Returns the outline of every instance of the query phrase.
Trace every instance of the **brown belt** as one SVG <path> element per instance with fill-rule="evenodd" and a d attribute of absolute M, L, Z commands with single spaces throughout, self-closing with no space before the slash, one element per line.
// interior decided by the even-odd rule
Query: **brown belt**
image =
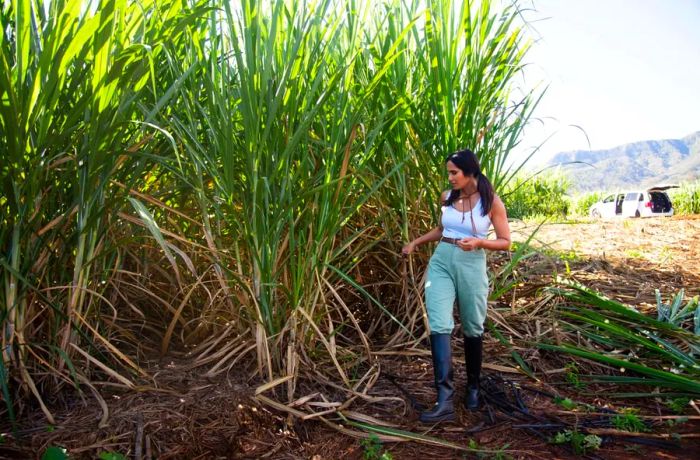
<path fill-rule="evenodd" d="M 441 237 L 440 241 L 455 245 L 457 245 L 460 240 L 459 238 L 453 238 L 445 237 Z"/>

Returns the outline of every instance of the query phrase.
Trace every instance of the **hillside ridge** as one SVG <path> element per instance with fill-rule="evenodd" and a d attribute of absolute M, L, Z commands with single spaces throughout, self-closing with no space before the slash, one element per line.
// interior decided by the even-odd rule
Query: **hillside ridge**
<path fill-rule="evenodd" d="M 625 144 L 608 149 L 567 151 L 558 153 L 548 162 L 548 166 L 559 166 L 572 180 L 571 188 L 575 191 L 609 190 L 623 188 L 645 187 L 663 183 L 677 183 L 697 179 L 700 175 L 700 130 L 679 139 L 646 140 Z M 575 178 L 585 178 L 580 181 Z"/>

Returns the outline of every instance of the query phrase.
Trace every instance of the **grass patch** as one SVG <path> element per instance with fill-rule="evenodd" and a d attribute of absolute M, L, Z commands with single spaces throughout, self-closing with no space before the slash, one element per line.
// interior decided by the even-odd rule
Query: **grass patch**
<path fill-rule="evenodd" d="M 390 453 L 383 450 L 382 442 L 377 435 L 372 433 L 369 437 L 362 440 L 360 444 L 363 450 L 363 460 L 392 460 L 392 457 Z"/>
<path fill-rule="evenodd" d="M 585 455 L 585 454 L 599 449 L 602 443 L 602 439 L 596 435 L 586 435 L 574 430 L 567 430 L 556 433 L 549 441 L 554 444 L 569 444 L 573 450 L 578 455 Z"/>
<path fill-rule="evenodd" d="M 611 418 L 611 422 L 614 427 L 619 430 L 631 432 L 645 432 L 649 430 L 645 423 L 636 415 L 637 410 L 628 408 L 623 410 L 621 414 L 616 415 Z"/>

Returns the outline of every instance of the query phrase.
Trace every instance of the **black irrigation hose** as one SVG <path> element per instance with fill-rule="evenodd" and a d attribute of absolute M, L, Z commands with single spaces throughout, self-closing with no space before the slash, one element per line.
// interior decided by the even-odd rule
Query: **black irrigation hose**
<path fill-rule="evenodd" d="M 521 394 L 518 388 L 511 382 L 509 382 L 510 387 L 511 385 L 511 390 L 518 405 L 518 409 L 519 407 L 524 413 L 529 414 L 528 408 L 527 407 L 524 403 L 522 399 Z"/>
<path fill-rule="evenodd" d="M 632 442 L 638 444 L 646 445 L 663 449 L 677 449 L 681 447 L 678 443 L 674 443 L 674 442 L 642 437 L 626 437 L 624 441 Z"/>
<path fill-rule="evenodd" d="M 486 407 L 491 424 L 495 424 L 496 423 L 496 419 L 492 409 L 490 405 L 486 405 Z"/>
<path fill-rule="evenodd" d="M 595 420 L 586 420 L 580 423 L 581 426 L 596 428 L 594 427 L 600 427 L 607 428 L 611 426 L 611 423 L 609 419 L 599 419 Z"/>
<path fill-rule="evenodd" d="M 555 394 L 526 385 L 520 385 L 521 388 L 528 391 L 544 396 L 545 396 L 551 399 L 553 399 L 557 396 Z"/>
<path fill-rule="evenodd" d="M 530 414 L 526 413 L 519 409 L 500 402 L 496 400 L 486 397 L 488 403 L 497 407 L 503 412 L 508 415 L 515 418 L 526 420 L 530 420 L 534 417 Z"/>
<path fill-rule="evenodd" d="M 556 429 L 569 426 L 563 423 L 546 423 L 542 424 L 526 424 L 512 425 L 513 428 L 534 429 Z"/>
<path fill-rule="evenodd" d="M 537 436 L 546 441 L 549 441 L 549 437 L 532 428 L 526 428 L 527 431 Z"/>
<path fill-rule="evenodd" d="M 400 376 L 386 372 L 387 371 L 382 371 L 381 375 L 382 375 L 388 378 L 388 379 L 412 381 L 424 381 L 424 378 L 420 377 L 410 377 Z"/>
<path fill-rule="evenodd" d="M 525 403 L 520 390 L 522 389 L 554 399 L 556 395 L 528 386 L 522 386 L 499 375 L 484 375 L 481 387 L 486 409 L 491 426 L 484 427 L 483 422 L 467 431 L 468 434 L 492 428 L 496 421 L 496 417 L 493 410 L 494 407 L 512 418 L 543 422 L 539 423 L 512 424 L 513 428 L 523 429 L 549 442 L 550 436 L 540 431 L 551 431 L 575 427 L 570 423 L 558 420 L 556 423 L 531 413 Z M 384 372 L 383 374 L 409 401 L 414 410 L 421 411 L 426 408 L 417 401 L 416 397 L 397 381 L 399 380 L 422 381 L 422 378 L 406 378 Z M 676 449 L 680 447 L 678 443 L 642 437 L 626 437 L 626 441 L 638 444 L 650 446 L 662 449 Z M 600 418 L 593 420 L 583 420 L 575 425 L 583 429 L 601 427 L 611 427 L 610 419 Z M 591 405 L 601 412 L 617 414 L 615 410 Z M 593 459 L 601 458 L 590 453 L 585 457 Z M 573 452 L 570 446 L 561 446 L 569 450 Z"/>
<path fill-rule="evenodd" d="M 400 377 L 385 373 L 384 374 L 391 383 L 396 386 L 399 390 L 409 401 L 413 409 L 420 412 L 424 410 L 425 406 L 418 402 L 416 398 L 396 380 Z M 418 380 L 416 379 L 405 379 L 408 380 Z"/>
<path fill-rule="evenodd" d="M 494 405 L 502 411 L 512 416 L 512 412 L 517 412 L 525 416 L 540 420 L 540 418 L 529 413 L 527 406 L 524 403 L 516 385 L 511 382 L 500 378 L 502 384 L 510 387 L 511 392 L 516 400 L 517 407 L 509 402 L 507 392 L 497 387 L 498 383 L 494 382 L 494 378 L 487 375 L 483 380 L 482 391 L 484 400 L 490 403 L 487 407 L 491 423 L 495 423 L 496 419 L 489 405 Z M 424 405 L 418 402 L 417 398 L 400 383 L 399 380 L 422 381 L 422 378 L 409 378 L 397 376 L 386 372 L 381 373 L 408 399 L 412 407 L 417 411 L 421 411 L 425 409 Z"/>
<path fill-rule="evenodd" d="M 477 433 L 483 431 L 483 430 L 485 423 L 482 421 L 474 425 L 464 431 L 468 434 L 472 434 Z"/>
<path fill-rule="evenodd" d="M 485 377 L 482 385 L 485 401 L 496 406 L 509 415 L 528 420 L 546 421 L 544 419 L 531 413 L 522 398 L 519 385 L 500 376 L 492 376 L 490 375 Z M 503 390 L 504 387 L 510 390 L 510 399 L 507 392 Z"/>

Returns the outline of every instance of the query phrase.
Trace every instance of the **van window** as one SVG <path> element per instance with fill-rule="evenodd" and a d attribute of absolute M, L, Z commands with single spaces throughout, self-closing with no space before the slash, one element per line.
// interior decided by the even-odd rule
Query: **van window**
<path fill-rule="evenodd" d="M 625 197 L 625 201 L 638 201 L 639 192 L 633 192 L 631 193 L 627 193 Z"/>
<path fill-rule="evenodd" d="M 603 202 L 605 203 L 612 202 L 614 200 L 614 196 L 612 195 L 610 195 L 604 199 Z"/>

